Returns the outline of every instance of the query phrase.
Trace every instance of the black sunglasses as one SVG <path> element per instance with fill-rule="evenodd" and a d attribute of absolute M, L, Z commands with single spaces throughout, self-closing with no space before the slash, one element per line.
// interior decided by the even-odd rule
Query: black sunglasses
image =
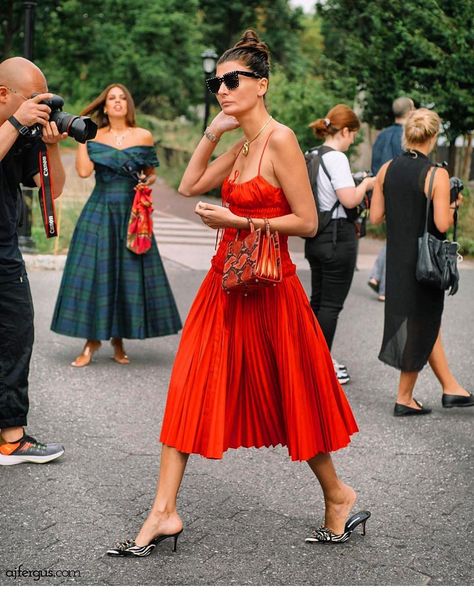
<path fill-rule="evenodd" d="M 253 72 L 249 71 L 232 71 L 225 74 L 221 77 L 218 76 L 210 78 L 206 80 L 206 84 L 210 92 L 214 94 L 218 93 L 219 89 L 223 82 L 228 90 L 232 90 L 236 89 L 239 85 L 239 75 L 245 76 L 259 79 L 263 77 Z"/>

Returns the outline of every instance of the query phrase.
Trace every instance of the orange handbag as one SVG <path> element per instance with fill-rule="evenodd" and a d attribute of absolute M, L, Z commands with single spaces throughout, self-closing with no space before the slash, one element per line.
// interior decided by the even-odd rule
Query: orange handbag
<path fill-rule="evenodd" d="M 229 243 L 223 270 L 222 287 L 228 293 L 241 290 L 246 296 L 249 290 L 261 287 L 275 286 L 282 278 L 279 236 L 277 231 L 271 231 L 269 220 L 265 218 L 265 229 L 256 229 L 251 219 L 249 217 L 250 231 L 244 238 L 240 238 L 240 232 L 238 231 L 234 240 Z"/>

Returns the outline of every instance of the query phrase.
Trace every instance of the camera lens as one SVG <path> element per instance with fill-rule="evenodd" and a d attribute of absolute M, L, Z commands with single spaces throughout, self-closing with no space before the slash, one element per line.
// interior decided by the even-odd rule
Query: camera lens
<path fill-rule="evenodd" d="M 88 117 L 77 116 L 61 111 L 53 111 L 50 117 L 50 121 L 54 121 L 56 124 L 60 133 L 66 133 L 80 143 L 84 143 L 88 140 L 92 139 L 96 136 L 97 130 L 97 125 Z"/>

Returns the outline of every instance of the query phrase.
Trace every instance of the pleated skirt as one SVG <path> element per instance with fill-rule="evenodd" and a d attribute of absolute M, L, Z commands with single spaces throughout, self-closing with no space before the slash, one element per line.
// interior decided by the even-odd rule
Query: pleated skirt
<path fill-rule="evenodd" d="M 154 237 L 149 251 L 142 255 L 135 254 L 126 247 L 127 230 L 131 207 L 130 191 L 119 191 L 116 184 L 110 186 L 114 199 L 109 199 L 97 186 L 80 215 L 71 242 L 51 325 L 52 331 L 73 337 L 102 340 L 118 337 L 129 339 L 142 339 L 174 334 L 181 330 L 182 325 L 176 304 Z"/>
<path fill-rule="evenodd" d="M 219 459 L 228 448 L 286 446 L 292 460 L 306 461 L 319 453 L 334 451 L 346 446 L 358 428 L 345 394 L 336 378 L 330 353 L 301 283 L 295 274 L 288 276 L 276 287 L 262 288 L 246 296 L 239 294 L 226 294 L 222 288 L 222 275 L 212 268 L 200 288 L 186 321 L 172 373 L 160 438 L 161 442 L 186 453 L 196 453 L 208 458 Z"/>

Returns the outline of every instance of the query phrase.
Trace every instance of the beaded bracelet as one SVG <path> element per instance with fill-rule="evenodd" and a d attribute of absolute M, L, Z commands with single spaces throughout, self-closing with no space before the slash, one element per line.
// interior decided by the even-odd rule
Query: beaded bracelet
<path fill-rule="evenodd" d="M 209 128 L 206 128 L 205 132 L 204 130 L 204 136 L 211 142 L 215 144 L 217 144 L 218 143 L 220 138 L 218 138 Z"/>

